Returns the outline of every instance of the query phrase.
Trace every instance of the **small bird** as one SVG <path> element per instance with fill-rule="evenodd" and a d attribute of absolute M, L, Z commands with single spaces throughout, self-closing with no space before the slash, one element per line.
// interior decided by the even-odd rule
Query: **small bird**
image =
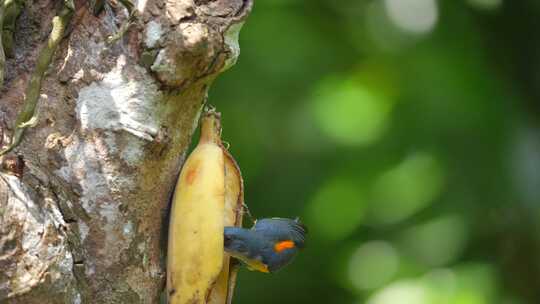
<path fill-rule="evenodd" d="M 287 265 L 295 256 L 300 249 L 304 248 L 307 229 L 298 219 L 276 218 L 258 219 L 252 228 L 248 229 L 236 227 L 225 227 L 224 232 L 224 247 L 226 252 L 245 263 L 250 270 L 255 270 L 267 273 L 276 271 Z"/>

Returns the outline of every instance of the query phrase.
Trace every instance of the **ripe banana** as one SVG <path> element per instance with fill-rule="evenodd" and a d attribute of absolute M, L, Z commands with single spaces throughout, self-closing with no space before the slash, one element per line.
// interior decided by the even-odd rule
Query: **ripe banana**
<path fill-rule="evenodd" d="M 230 153 L 225 149 L 223 149 L 224 154 L 225 174 L 225 199 L 224 226 L 235 226 L 240 227 L 242 223 L 243 208 L 244 204 L 243 197 L 243 181 L 240 170 L 236 162 Z M 218 304 L 231 303 L 236 280 L 236 275 L 239 267 L 230 266 L 230 254 L 224 253 L 222 270 L 212 290 L 208 299 L 208 304 Z"/>
<path fill-rule="evenodd" d="M 170 221 L 167 266 L 167 286 L 168 304 L 221 304 L 230 303 L 236 272 L 230 268 L 228 254 L 224 254 L 223 241 L 224 226 L 240 226 L 243 203 L 243 183 L 239 168 L 230 154 L 222 145 L 221 136 L 220 114 L 212 110 L 203 112 L 201 119 L 201 136 L 198 144 L 186 161 L 180 174 L 174 194 Z"/>

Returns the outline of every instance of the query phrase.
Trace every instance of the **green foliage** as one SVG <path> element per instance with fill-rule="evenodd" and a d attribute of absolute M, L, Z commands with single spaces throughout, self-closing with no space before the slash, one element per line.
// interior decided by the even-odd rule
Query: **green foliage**
<path fill-rule="evenodd" d="M 420 0 L 336 1 L 332 0 L 258 1 L 240 36 L 241 53 L 237 65 L 219 78 L 210 93 L 210 100 L 224 115 L 224 135 L 243 170 L 246 183 L 246 199 L 255 217 L 302 217 L 310 230 L 307 247 L 288 268 L 272 276 L 244 271 L 240 273 L 235 303 L 495 304 L 500 303 L 539 303 L 540 255 L 540 103 L 540 39 L 534 35 L 540 14 L 538 1 L 472 0 L 454 1 Z"/>

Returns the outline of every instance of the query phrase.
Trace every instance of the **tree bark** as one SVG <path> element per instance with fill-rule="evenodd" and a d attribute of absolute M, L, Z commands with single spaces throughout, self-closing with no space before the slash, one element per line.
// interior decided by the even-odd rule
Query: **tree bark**
<path fill-rule="evenodd" d="M 121 38 L 111 43 L 106 38 L 115 35 L 128 18 L 128 12 L 117 2 L 106 2 L 98 16 L 86 1 L 76 1 L 71 23 L 43 79 L 37 108 L 38 118 L 36 125 L 26 130 L 23 140 L 12 153 L 4 157 L 0 174 L 0 303 L 158 303 L 164 287 L 168 205 L 174 185 L 212 81 L 220 73 L 234 64 L 239 53 L 238 33 L 252 6 L 251 0 L 139 0 L 135 5 L 135 21 Z M 13 125 L 25 99 L 24 93 L 39 54 L 51 30 L 51 21 L 61 3 L 49 0 L 26 1 L 15 27 L 13 55 L 6 58 L 4 87 L 0 89 L 0 137 L 4 146 L 14 130 Z"/>

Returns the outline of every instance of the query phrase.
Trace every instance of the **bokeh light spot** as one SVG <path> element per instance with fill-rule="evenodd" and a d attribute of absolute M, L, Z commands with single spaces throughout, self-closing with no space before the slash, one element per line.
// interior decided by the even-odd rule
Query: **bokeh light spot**
<path fill-rule="evenodd" d="M 371 143 L 381 137 L 387 123 L 390 107 L 389 102 L 380 94 L 360 82 L 352 80 L 332 78 L 322 82 L 315 95 L 313 105 L 315 120 L 320 129 L 329 137 L 333 139 L 338 143 L 346 145 L 366 145 Z"/>
<path fill-rule="evenodd" d="M 366 7 L 364 19 L 367 34 L 370 39 L 381 51 L 394 52 L 398 52 L 403 49 L 403 47 L 408 45 L 414 41 L 409 35 L 404 35 L 403 31 L 396 27 L 387 15 L 383 2 L 377 1 L 371 1 Z M 365 39 L 356 39 L 355 41 L 361 48 L 365 48 Z"/>
<path fill-rule="evenodd" d="M 435 269 L 429 272 L 423 276 L 419 281 L 429 288 L 430 298 L 430 303 L 445 304 L 451 304 L 455 303 L 452 300 L 458 289 L 458 279 L 456 274 L 454 270 L 446 268 L 441 269 Z"/>
<path fill-rule="evenodd" d="M 495 295 L 497 291 L 497 282 L 496 277 L 497 277 L 492 265 L 480 263 L 474 263 L 470 264 L 465 264 L 455 269 L 458 277 L 458 289 L 456 292 L 454 303 L 463 304 L 487 304 L 494 303 Z"/>
<path fill-rule="evenodd" d="M 370 222 L 380 224 L 389 224 L 398 222 L 412 215 L 432 202 L 437 195 L 441 192 L 443 184 L 444 172 L 441 165 L 432 155 L 425 153 L 418 153 L 410 156 L 397 166 L 382 174 L 375 182 L 370 207 Z"/>
<path fill-rule="evenodd" d="M 535 207 L 539 206 L 540 188 L 540 139 L 538 136 L 540 129 L 522 128 L 516 132 L 514 141 L 511 145 L 513 151 L 509 154 L 511 166 L 513 170 L 513 179 L 515 187 L 519 190 L 518 193 L 523 199 L 523 201 Z"/>
<path fill-rule="evenodd" d="M 367 304 L 397 304 L 395 303 L 404 304 L 430 304 L 428 297 L 428 291 L 426 287 L 414 280 L 402 280 L 391 284 L 374 294 L 367 302 Z"/>
<path fill-rule="evenodd" d="M 406 279 L 400 280 L 385 287 L 377 292 L 368 299 L 367 304 L 393 304 L 397 303 L 402 304 L 484 304 L 495 303 L 494 298 L 496 291 L 496 276 L 493 271 L 492 266 L 484 264 L 466 264 L 450 269 L 434 269 L 418 279 Z"/>
<path fill-rule="evenodd" d="M 448 215 L 440 217 L 406 230 L 401 238 L 400 244 L 407 254 L 424 264 L 431 266 L 437 266 L 446 264 L 458 258 L 463 251 L 466 241 L 467 231 L 465 221 L 460 217 L 456 215 Z"/>
<path fill-rule="evenodd" d="M 386 0 L 384 1 L 387 13 L 391 21 L 399 28 L 409 33 L 422 34 L 432 31 L 436 24 L 438 19 L 438 8 L 435 0 Z"/>
<path fill-rule="evenodd" d="M 365 201 L 364 196 L 359 189 L 358 185 L 351 181 L 346 179 L 338 179 L 330 181 L 321 187 L 314 197 L 308 209 L 308 220 L 315 227 L 310 230 L 324 238 L 332 240 L 336 240 L 344 238 L 360 225 L 364 212 Z"/>
<path fill-rule="evenodd" d="M 379 287 L 389 281 L 397 270 L 399 262 L 399 258 L 395 249 L 388 242 L 380 241 L 371 241 L 360 246 L 352 255 L 349 262 L 348 276 L 353 286 L 358 289 L 370 289 Z"/>
<path fill-rule="evenodd" d="M 468 3 L 475 8 L 482 10 L 494 10 L 499 8 L 502 4 L 502 0 L 467 0 Z"/>
<path fill-rule="evenodd" d="M 437 269 L 430 271 L 418 281 L 428 288 L 429 292 L 430 303 L 445 304 L 485 304 L 494 303 L 493 299 L 496 291 L 496 277 L 491 266 L 483 264 L 466 264 L 450 269 Z"/>

